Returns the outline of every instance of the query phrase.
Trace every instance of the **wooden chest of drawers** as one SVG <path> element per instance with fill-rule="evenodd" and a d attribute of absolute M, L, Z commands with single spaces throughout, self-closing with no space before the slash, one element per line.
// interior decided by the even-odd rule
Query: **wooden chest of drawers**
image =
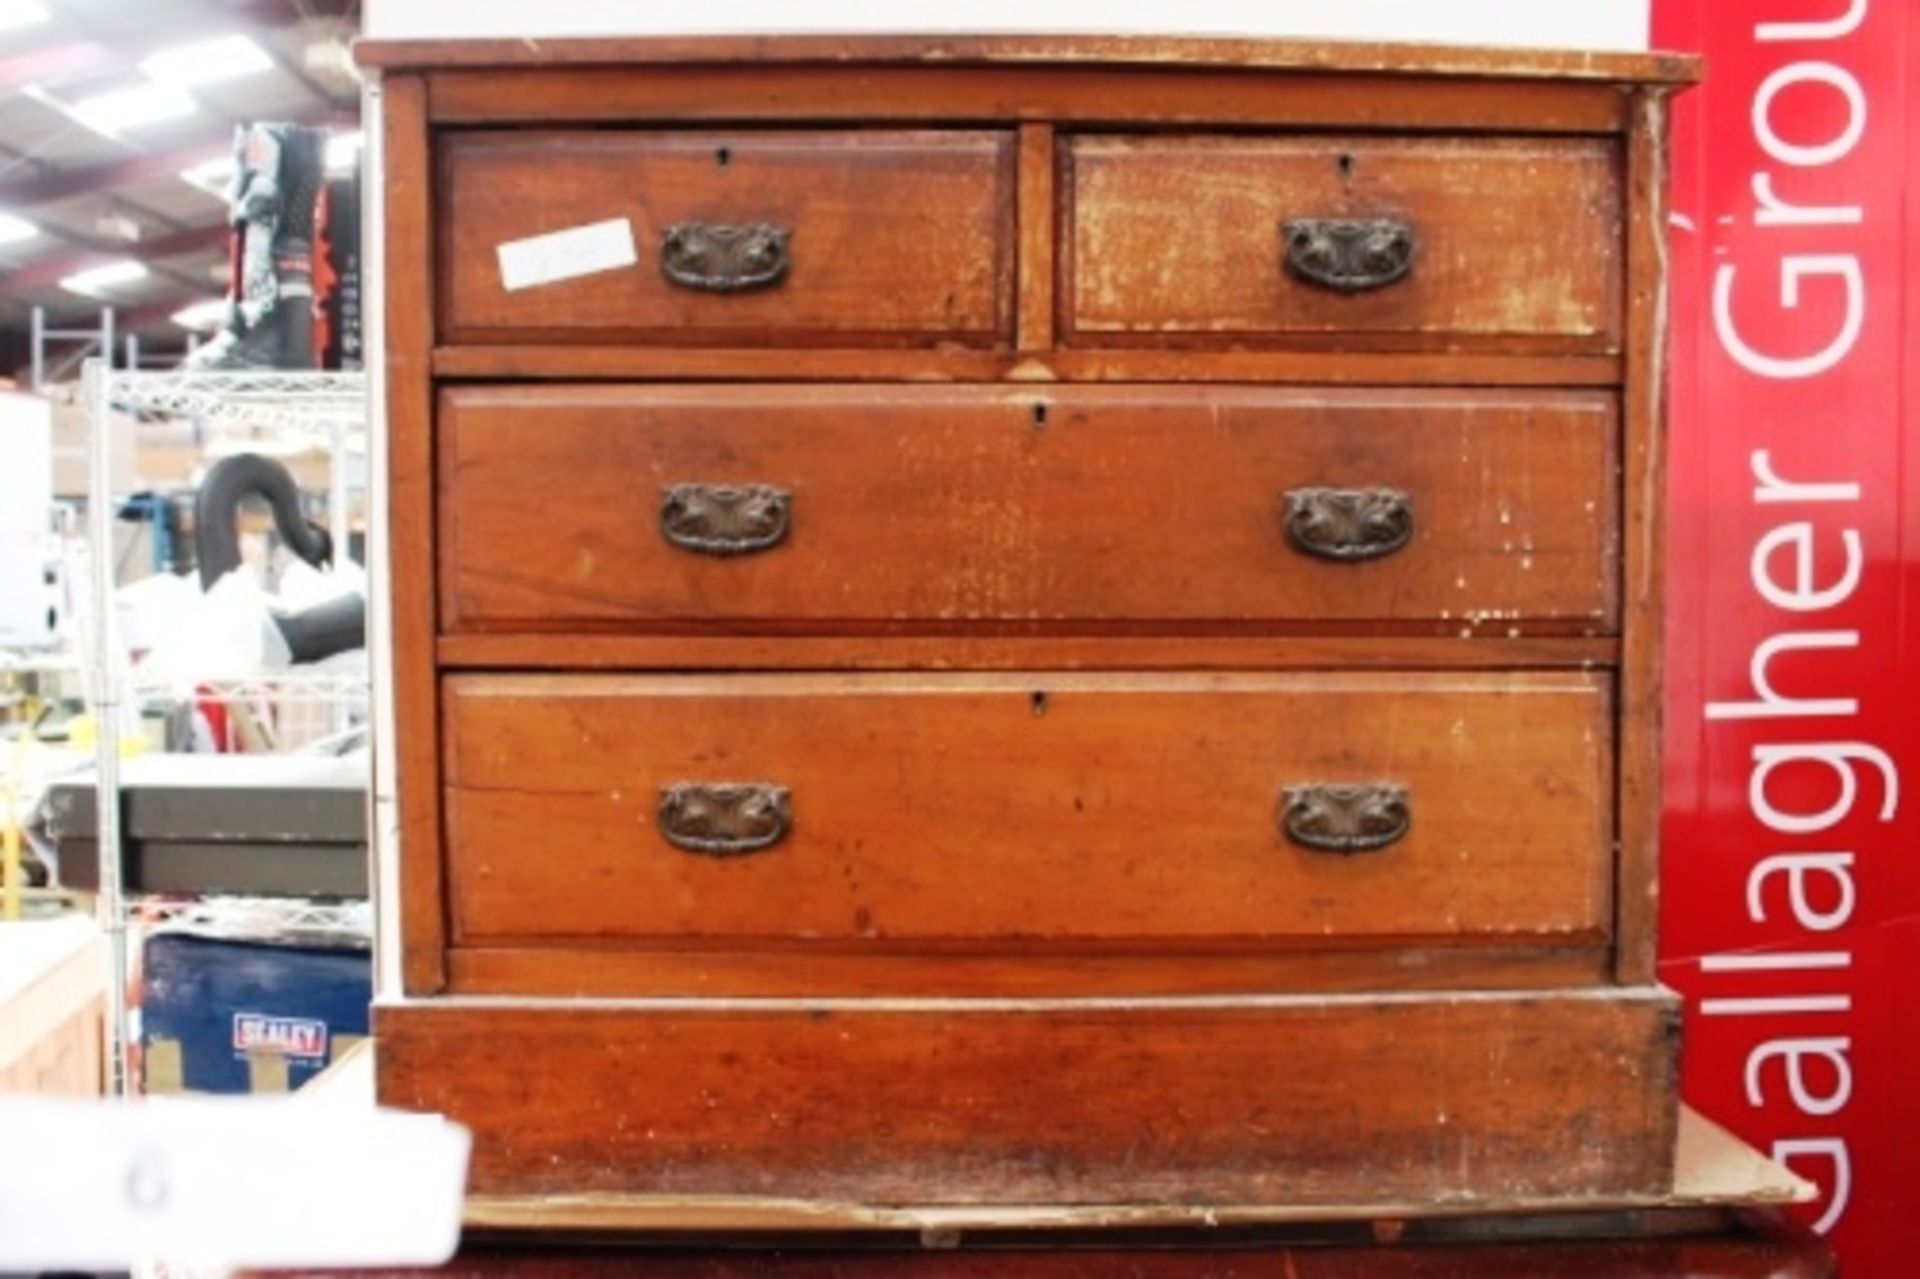
<path fill-rule="evenodd" d="M 382 1099 L 471 1124 L 478 1192 L 930 1205 L 1477 1206 L 1659 1195 L 1674 1141 L 1676 1005 L 1654 982 L 1664 98 L 1694 70 L 1677 59 L 1218 41 L 868 38 L 363 45 L 381 75 L 389 545 L 400 980 L 378 1009 Z"/>

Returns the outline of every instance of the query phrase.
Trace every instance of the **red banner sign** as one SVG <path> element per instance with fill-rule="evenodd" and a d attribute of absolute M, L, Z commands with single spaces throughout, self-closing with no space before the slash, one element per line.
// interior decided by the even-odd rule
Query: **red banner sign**
<path fill-rule="evenodd" d="M 1803 1215 L 1837 1244 L 1848 1279 L 1909 1279 L 1913 1216 L 1920 1199 L 1920 1009 L 1913 997 L 1920 984 L 1920 622 L 1920 525 L 1906 516 L 1920 492 L 1920 133 L 1913 124 L 1920 53 L 1920 5 L 1894 0 L 1655 0 L 1654 44 L 1706 54 L 1707 81 L 1677 102 L 1674 162 L 1670 596 L 1662 977 L 1688 998 L 1685 1088 L 1691 1103 L 1820 1186 L 1822 1198 Z"/>

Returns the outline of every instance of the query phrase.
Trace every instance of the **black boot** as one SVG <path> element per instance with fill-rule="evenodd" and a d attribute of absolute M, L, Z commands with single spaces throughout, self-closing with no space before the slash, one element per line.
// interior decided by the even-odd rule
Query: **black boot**
<path fill-rule="evenodd" d="M 311 369 L 316 367 L 313 327 L 313 256 L 316 202 L 324 170 L 325 131 L 287 124 L 256 124 L 235 130 L 236 169 L 231 193 L 232 259 L 228 313 L 222 332 L 190 357 L 188 366 L 197 369 Z"/>

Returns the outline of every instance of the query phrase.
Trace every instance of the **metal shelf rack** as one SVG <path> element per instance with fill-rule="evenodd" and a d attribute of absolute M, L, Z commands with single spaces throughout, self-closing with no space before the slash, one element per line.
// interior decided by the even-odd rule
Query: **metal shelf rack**
<path fill-rule="evenodd" d="M 126 687 L 127 694 L 143 698 L 192 697 L 237 701 L 270 699 L 281 702 L 314 702 L 330 704 L 367 698 L 370 682 L 364 674 L 346 674 L 323 671 L 288 671 L 265 675 L 241 677 L 174 679 L 149 678 L 134 673 Z"/>
<path fill-rule="evenodd" d="M 128 700 L 178 694 L 184 685 L 141 679 L 125 669 L 118 638 L 112 546 L 116 504 L 111 466 L 111 431 L 115 410 L 141 418 L 227 422 L 308 436 L 331 449 L 329 508 L 335 520 L 345 521 L 347 485 L 345 455 L 349 435 L 367 423 L 367 378 L 362 372 L 220 371 L 123 371 L 96 357 L 82 367 L 82 390 L 89 424 L 88 607 L 83 614 L 90 665 L 88 695 L 96 730 L 98 881 L 97 911 L 109 945 L 107 1049 L 109 1095 L 122 1098 L 132 1092 L 132 1042 L 128 996 L 130 912 L 124 887 L 124 837 L 121 814 L 121 717 Z M 333 701 L 369 698 L 367 678 L 323 672 L 295 672 L 191 682 L 193 692 Z M 291 902 L 258 908 L 258 917 L 336 922 L 366 914 L 325 904 Z M 154 911 L 171 921 L 208 918 L 210 903 L 154 903 Z M 337 546 L 348 545 L 343 522 Z"/>
<path fill-rule="evenodd" d="M 317 371 L 184 371 L 113 373 L 106 392 L 109 404 L 124 411 L 174 417 L 242 422 L 246 424 L 327 434 L 363 425 L 366 413 L 366 381 L 364 373 Z"/>

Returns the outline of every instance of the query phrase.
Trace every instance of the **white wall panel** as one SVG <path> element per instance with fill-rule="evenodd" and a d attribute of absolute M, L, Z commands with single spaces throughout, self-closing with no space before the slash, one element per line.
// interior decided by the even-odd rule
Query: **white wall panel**
<path fill-rule="evenodd" d="M 1140 32 L 1249 35 L 1633 50 L 1648 48 L 1649 0 L 1176 0 L 985 0 L 917 5 L 895 0 L 834 0 L 820 4 L 784 0 L 539 0 L 365 0 L 365 33 L 383 37 L 444 37 L 675 34 L 738 32 Z"/>
<path fill-rule="evenodd" d="M 54 640 L 52 611 L 59 594 L 46 575 L 59 559 L 53 532 L 53 469 L 51 405 L 43 396 L 0 390 L 0 645 L 40 646 Z"/>

